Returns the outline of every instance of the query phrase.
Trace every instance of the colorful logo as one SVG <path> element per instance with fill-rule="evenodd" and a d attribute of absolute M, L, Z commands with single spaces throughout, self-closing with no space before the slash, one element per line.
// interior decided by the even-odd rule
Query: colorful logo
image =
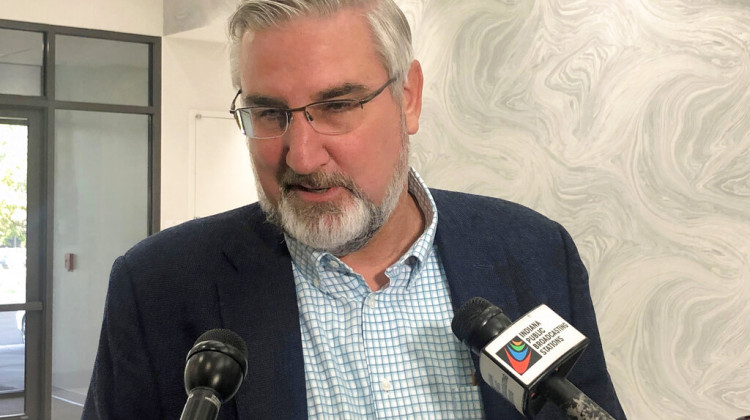
<path fill-rule="evenodd" d="M 523 374 L 542 357 L 517 336 L 516 336 L 495 354 L 509 365 L 519 374 Z"/>

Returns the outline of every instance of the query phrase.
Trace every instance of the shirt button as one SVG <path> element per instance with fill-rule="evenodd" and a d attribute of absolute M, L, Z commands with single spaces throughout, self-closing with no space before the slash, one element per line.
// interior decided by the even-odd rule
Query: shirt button
<path fill-rule="evenodd" d="M 380 383 L 381 389 L 382 390 L 387 392 L 392 390 L 393 388 L 393 387 L 390 381 L 386 380 L 382 380 Z"/>
<path fill-rule="evenodd" d="M 375 308 L 377 305 L 377 298 L 374 296 L 376 295 L 372 295 L 367 298 L 367 305 L 371 308 Z"/>
<path fill-rule="evenodd" d="M 333 260 L 330 261 L 330 266 L 333 268 L 339 268 L 340 266 L 340 265 L 337 261 Z"/>

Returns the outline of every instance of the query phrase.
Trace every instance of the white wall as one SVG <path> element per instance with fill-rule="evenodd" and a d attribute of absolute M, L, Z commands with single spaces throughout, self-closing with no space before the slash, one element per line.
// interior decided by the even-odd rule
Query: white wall
<path fill-rule="evenodd" d="M 113 31 L 155 36 L 161 36 L 163 32 L 163 0 L 26 0 L 22 1 L 12 0 L 2 0 L 0 6 L 2 11 L 0 18 L 4 19 L 47 24 Z"/>
<path fill-rule="evenodd" d="M 162 39 L 162 152 L 161 182 L 162 200 L 161 211 L 162 229 L 193 218 L 193 210 L 188 204 L 190 165 L 190 134 L 189 127 L 193 122 L 190 117 L 191 111 L 206 111 L 228 115 L 231 100 L 236 92 L 232 88 L 225 44 L 169 36 Z"/>

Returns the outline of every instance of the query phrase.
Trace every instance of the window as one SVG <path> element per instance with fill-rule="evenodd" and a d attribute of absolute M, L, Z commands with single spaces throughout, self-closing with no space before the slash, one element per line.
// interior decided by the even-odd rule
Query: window
<path fill-rule="evenodd" d="M 0 417 L 15 419 L 32 418 L 64 420 L 80 418 L 97 347 L 110 266 L 114 258 L 159 228 L 160 38 L 0 20 L 0 173 L 0 215 L 0 360 Z"/>

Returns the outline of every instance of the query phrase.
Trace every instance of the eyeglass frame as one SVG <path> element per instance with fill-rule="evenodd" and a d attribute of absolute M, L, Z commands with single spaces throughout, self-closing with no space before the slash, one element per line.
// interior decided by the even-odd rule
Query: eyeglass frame
<path fill-rule="evenodd" d="M 286 122 L 284 130 L 279 134 L 275 136 L 265 137 L 249 137 L 258 140 L 264 140 L 279 137 L 285 134 L 288 130 L 293 120 L 293 112 L 304 111 L 305 119 L 310 123 L 313 130 L 321 134 L 330 135 L 346 134 L 352 130 L 339 133 L 320 133 L 311 122 L 310 115 L 306 110 L 308 107 L 321 104 L 340 102 L 350 102 L 357 103 L 363 109 L 365 104 L 373 100 L 391 84 L 397 80 L 397 77 L 393 77 L 379 88 L 361 100 L 349 99 L 332 99 L 313 102 L 301 107 L 293 108 L 289 109 L 265 106 L 254 106 L 235 108 L 237 98 L 241 95 L 243 89 L 239 89 L 232 101 L 230 107 L 229 112 L 233 117 L 243 135 L 247 135 L 244 125 L 239 115 L 239 111 L 248 109 L 259 108 L 277 109 L 285 114 L 286 118 Z"/>

